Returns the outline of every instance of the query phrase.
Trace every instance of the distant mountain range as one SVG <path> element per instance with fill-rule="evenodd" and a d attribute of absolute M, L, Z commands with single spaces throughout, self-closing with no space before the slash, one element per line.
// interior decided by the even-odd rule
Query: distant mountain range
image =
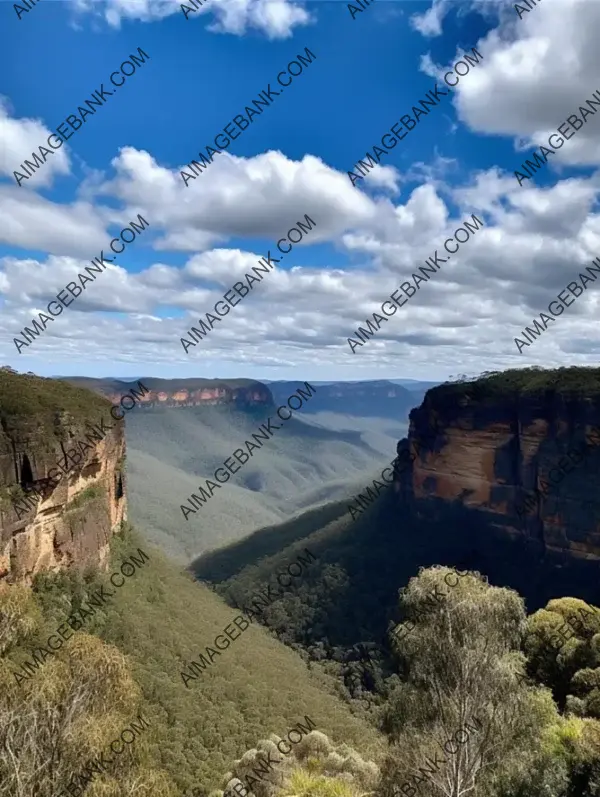
<path fill-rule="evenodd" d="M 411 409 L 420 404 L 425 391 L 420 389 L 412 391 L 401 385 L 388 380 L 374 380 L 355 382 L 333 382 L 329 383 L 311 382 L 319 390 L 304 410 L 310 414 L 325 411 L 331 411 L 353 416 L 387 418 L 397 421 L 403 420 Z M 274 381 L 267 384 L 277 404 L 284 402 L 298 383 L 286 381 Z"/>
<path fill-rule="evenodd" d="M 285 403 L 290 395 L 303 385 L 303 381 L 193 378 L 185 379 L 163 379 L 152 377 L 143 377 L 130 382 L 110 378 L 64 377 L 64 381 L 99 392 L 114 401 L 137 385 L 138 380 L 152 392 L 141 401 L 147 407 L 171 406 L 176 407 L 222 404 L 252 405 L 270 403 L 269 390 L 276 404 Z M 313 414 L 325 411 L 363 418 L 388 418 L 397 422 L 404 421 L 411 409 L 420 405 L 427 390 L 438 383 L 408 380 L 371 380 L 351 382 L 341 381 L 324 382 L 315 380 L 309 383 L 319 389 L 304 411 Z"/>

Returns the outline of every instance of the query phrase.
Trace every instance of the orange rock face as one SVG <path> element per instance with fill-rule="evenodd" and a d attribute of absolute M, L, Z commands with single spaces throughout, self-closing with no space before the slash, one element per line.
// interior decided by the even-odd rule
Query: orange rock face
<path fill-rule="evenodd" d="M 64 449 L 77 446 L 80 440 L 86 442 L 85 433 L 90 431 L 83 425 L 73 424 L 71 442 L 63 447 L 58 440 L 50 451 L 42 445 L 33 433 L 15 441 L 5 434 L 0 434 L 0 464 L 5 494 L 0 502 L 0 580 L 30 584 L 36 573 L 45 570 L 55 571 L 73 563 L 83 569 L 86 565 L 107 566 L 110 540 L 127 518 L 126 484 L 122 466 L 126 453 L 124 425 L 110 421 L 107 426 L 112 426 L 102 440 L 87 446 L 83 459 L 77 465 L 65 458 Z M 16 471 L 22 478 L 26 469 L 28 486 L 36 487 L 41 495 L 28 491 L 20 494 L 13 503 L 6 490 L 17 486 L 14 477 Z M 58 462 L 69 468 L 53 489 L 44 491 L 41 481 L 55 471 Z"/>
<path fill-rule="evenodd" d="M 574 558 L 600 559 L 600 495 L 598 490 L 600 466 L 600 430 L 595 429 L 600 420 L 600 407 L 588 399 L 546 395 L 542 398 L 524 398 L 504 403 L 488 400 L 478 403 L 465 399 L 432 400 L 428 394 L 420 407 L 411 411 L 408 439 L 399 443 L 399 451 L 408 445 L 414 457 L 412 465 L 398 478 L 395 488 L 403 500 L 411 503 L 418 517 L 427 506 L 427 514 L 441 520 L 445 505 L 460 505 L 488 526 L 511 536 L 535 539 L 548 551 L 565 553 Z"/>
<path fill-rule="evenodd" d="M 271 393 L 264 386 L 256 387 L 251 386 L 245 387 L 232 388 L 225 384 L 212 386 L 195 389 L 188 389 L 183 386 L 171 392 L 150 390 L 139 397 L 135 399 L 148 407 L 157 406 L 179 407 L 236 403 L 247 406 L 272 403 Z M 114 405 L 118 405 L 122 394 L 112 393 L 104 393 Z"/>

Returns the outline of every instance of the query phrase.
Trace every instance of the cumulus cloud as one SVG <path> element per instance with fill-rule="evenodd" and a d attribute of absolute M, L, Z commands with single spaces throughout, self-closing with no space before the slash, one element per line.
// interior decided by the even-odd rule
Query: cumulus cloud
<path fill-rule="evenodd" d="M 314 156 L 307 155 L 300 161 L 292 161 L 277 151 L 270 151 L 252 158 L 235 157 L 225 153 L 215 156 L 213 163 L 186 188 L 178 170 L 171 170 L 159 165 L 149 153 L 125 147 L 111 163 L 117 175 L 98 189 L 98 193 L 117 197 L 129 207 L 142 209 L 152 223 L 168 229 L 168 236 L 160 241 L 159 248 L 165 248 L 168 242 L 180 251 L 192 251 L 232 236 L 265 238 L 277 241 L 290 227 L 307 214 L 316 221 L 317 225 L 311 236 L 311 243 L 333 239 L 350 226 L 372 223 L 393 216 L 393 206 L 386 200 L 374 200 L 352 187 L 346 175 L 336 171 Z M 394 185 L 392 172 L 384 172 L 379 184 Z"/>
<path fill-rule="evenodd" d="M 456 372 L 465 361 L 473 371 L 532 363 L 547 365 L 591 362 L 600 349 L 600 336 L 595 330 L 600 288 L 592 285 L 521 358 L 513 341 L 600 250 L 600 215 L 597 202 L 600 174 L 559 180 L 550 188 L 518 187 L 514 178 L 495 167 L 459 179 L 452 160 L 440 156 L 431 164 L 415 164 L 404 174 L 388 166 L 372 170 L 361 191 L 343 174 L 312 154 L 295 161 L 277 150 L 246 158 L 222 154 L 186 189 L 177 169 L 166 168 L 151 153 L 125 146 L 114 159 L 108 174 L 90 174 L 78 201 L 63 204 L 8 184 L 0 188 L 0 234 L 7 245 L 28 250 L 30 256 L 10 254 L 0 260 L 2 357 L 26 371 L 29 354 L 54 362 L 74 360 L 147 364 L 148 371 L 160 364 L 201 368 L 212 374 L 225 362 L 230 368 L 292 367 L 301 372 L 317 364 L 360 378 L 362 369 L 379 368 L 387 376 L 401 363 L 403 374 L 433 367 L 445 373 Z M 12 340 L 79 273 L 109 240 L 109 226 L 135 218 L 139 212 L 151 223 L 150 233 L 107 268 L 19 357 Z M 286 269 L 276 267 L 186 355 L 179 341 L 258 260 L 307 213 L 317 224 L 285 259 Z M 443 257 L 442 243 L 475 212 L 485 223 L 364 346 L 352 355 L 347 340 L 436 250 Z M 123 267 L 130 252 L 134 258 L 143 248 L 145 257 L 128 272 Z M 495 33 L 499 51 L 515 43 Z M 489 119 L 500 101 L 494 96 L 488 101 Z M 509 133 L 531 136 L 534 127 Z M 483 80 L 498 79 L 494 68 Z M 467 77 L 476 79 L 481 63 Z M 408 189 L 409 178 L 419 184 Z M 341 267 L 340 253 L 348 258 Z"/>
<path fill-rule="evenodd" d="M 550 189 L 521 189 L 494 170 L 481 172 L 463 186 L 441 190 L 427 184 L 418 186 L 396 205 L 389 199 L 374 201 L 348 186 L 349 196 L 337 196 L 337 213 L 347 212 L 343 223 L 327 222 L 327 239 L 352 254 L 356 262 L 345 267 L 297 265 L 291 252 L 289 270 L 275 268 L 186 355 L 179 341 L 264 254 L 223 246 L 191 254 L 181 267 L 158 262 L 131 274 L 116 264 L 110 266 L 30 347 L 31 352 L 52 358 L 86 356 L 104 361 L 110 348 L 113 359 L 131 363 L 198 365 L 208 369 L 226 361 L 232 368 L 248 366 L 308 368 L 316 362 L 338 368 L 346 362 L 355 377 L 364 367 L 391 368 L 402 358 L 403 370 L 431 364 L 455 373 L 456 363 L 468 360 L 473 371 L 526 363 L 528 359 L 518 357 L 513 340 L 600 249 L 600 216 L 596 211 L 597 183 L 594 178 L 562 180 Z M 0 326 L 10 342 L 66 283 L 74 280 L 83 263 L 69 256 L 50 256 L 44 260 L 11 258 L 0 260 L 0 286 L 5 304 Z M 474 212 L 486 223 L 396 315 L 381 325 L 381 331 L 353 355 L 347 341 L 402 283 L 437 249 L 443 257 L 442 244 Z M 589 361 L 598 345 L 590 320 L 596 316 L 600 293 L 593 285 L 531 349 L 531 362 L 548 365 Z M 305 161 L 289 162 L 279 153 L 268 153 L 262 161 L 283 170 L 271 189 L 274 203 L 290 207 L 297 170 L 307 167 Z M 239 191 L 233 191 L 226 212 L 234 229 L 248 206 L 246 190 L 256 159 L 248 159 Z M 112 188 L 128 187 L 133 193 L 118 199 L 137 202 L 139 187 L 129 178 L 122 185 L 118 170 Z M 312 160 L 325 189 L 337 175 L 316 158 Z M 252 217 L 263 233 L 269 231 L 270 203 Z M 127 154 L 129 164 L 145 162 L 145 153 Z M 111 341 L 127 339 L 127 346 L 115 348 Z M 3 357 L 15 358 L 7 346 Z M 27 348 L 17 362 L 26 363 Z M 221 225 L 220 235 L 232 237 Z"/>
<path fill-rule="evenodd" d="M 197 9 L 193 3 L 178 0 L 74 0 L 75 7 L 81 13 L 92 12 L 103 17 L 111 27 L 120 27 L 122 20 L 138 20 L 145 22 L 159 20 L 176 13 L 182 15 L 182 22 L 186 22 L 181 5 L 187 5 L 187 21 L 208 17 L 214 20 L 207 29 L 215 32 L 232 34 L 242 36 L 250 30 L 257 30 L 263 33 L 270 39 L 283 39 L 291 36 L 294 28 L 311 23 L 311 16 L 300 3 L 287 0 L 204 0 L 205 5 L 201 4 L 202 0 L 197 0 Z"/>
<path fill-rule="evenodd" d="M 443 0 L 434 0 L 432 6 L 423 13 L 413 15 L 410 20 L 412 27 L 420 32 L 423 36 L 432 37 L 439 36 L 442 31 L 442 22 L 449 8 L 449 4 Z"/>
<path fill-rule="evenodd" d="M 548 137 L 600 87 L 600 52 L 597 46 L 595 31 L 600 23 L 600 5 L 594 0 L 561 0 L 560 4 L 543 1 L 518 15 L 512 3 L 502 9 L 500 24 L 475 45 L 485 58 L 456 86 L 456 106 L 461 120 L 476 132 L 516 136 L 515 146 L 521 149 L 547 143 Z M 592 117 L 556 154 L 549 156 L 549 164 L 600 165 L 600 127 L 597 117 Z M 432 65 L 432 60 L 425 58 L 422 65 L 423 70 L 440 76 L 445 70 Z"/>
<path fill-rule="evenodd" d="M 383 166 L 376 164 L 368 173 L 364 178 L 365 182 L 370 188 L 386 190 L 394 194 L 399 191 L 399 184 L 401 176 L 398 170 L 392 166 Z"/>
<path fill-rule="evenodd" d="M 78 201 L 71 204 L 58 204 L 46 199 L 31 191 L 26 192 L 15 186 L 0 185 L 0 243 L 25 249 L 46 251 L 55 254 L 63 254 L 92 258 L 106 241 L 105 222 L 102 213 L 87 202 Z"/>
<path fill-rule="evenodd" d="M 52 132 L 39 120 L 27 118 L 13 118 L 8 99 L 0 94 L 0 141 L 2 145 L 0 149 L 0 175 L 4 175 L 14 181 L 13 171 L 20 171 L 21 164 L 27 159 L 31 160 L 32 152 L 38 152 L 40 144 L 48 147 L 47 140 Z M 70 170 L 69 160 L 65 143 L 59 150 L 52 150 L 53 154 L 47 157 L 46 163 L 32 176 L 21 183 L 21 189 L 28 187 L 39 188 L 49 186 L 56 174 L 68 174 Z"/>

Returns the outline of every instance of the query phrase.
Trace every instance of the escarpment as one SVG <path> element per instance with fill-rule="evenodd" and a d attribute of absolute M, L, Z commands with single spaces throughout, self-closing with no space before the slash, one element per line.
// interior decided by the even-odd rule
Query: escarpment
<path fill-rule="evenodd" d="M 554 371 L 526 369 L 489 375 L 470 382 L 447 384 L 429 390 L 420 406 L 410 412 L 409 436 L 398 443 L 398 454 L 409 448 L 411 463 L 396 475 L 395 491 L 414 516 L 442 521 L 450 509 L 461 509 L 461 518 L 467 518 L 485 530 L 536 543 L 543 551 L 561 554 L 570 560 L 600 560 L 600 369 L 565 368 Z"/>
<path fill-rule="evenodd" d="M 123 395 L 133 390 L 141 409 L 198 407 L 203 406 L 229 405 L 241 409 L 274 405 L 272 392 L 262 382 L 246 379 L 226 380 L 198 378 L 182 379 L 163 379 L 148 377 L 142 377 L 135 382 L 74 377 L 66 380 L 72 384 L 85 387 L 107 397 L 114 404 L 118 404 Z"/>
<path fill-rule="evenodd" d="M 124 424 L 110 416 L 110 402 L 89 391 L 55 380 L 16 374 L 7 369 L 0 369 L 0 580 L 29 583 L 40 570 L 54 570 L 73 564 L 81 568 L 89 565 L 104 566 L 108 555 L 110 539 L 126 518 L 126 498 L 124 478 L 125 443 Z"/>

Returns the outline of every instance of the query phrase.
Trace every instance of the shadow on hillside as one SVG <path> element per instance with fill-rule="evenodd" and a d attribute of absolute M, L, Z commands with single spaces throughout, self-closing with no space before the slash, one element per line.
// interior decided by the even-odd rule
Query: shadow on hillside
<path fill-rule="evenodd" d="M 264 611 L 263 620 L 286 644 L 320 648 L 329 655 L 334 648 L 347 648 L 359 642 L 372 642 L 387 650 L 387 633 L 391 622 L 399 623 L 398 592 L 421 568 L 438 564 L 479 571 L 495 586 L 513 587 L 525 600 L 528 614 L 542 606 L 551 598 L 569 595 L 599 603 L 599 563 L 568 561 L 565 556 L 549 554 L 537 540 L 507 539 L 506 533 L 460 503 L 430 500 L 417 519 L 412 508 L 399 502 L 390 489 L 353 522 L 344 502 L 328 505 L 280 525 L 261 530 L 245 540 L 194 562 L 194 575 L 216 584 L 216 589 L 231 605 L 244 606 L 307 547 L 318 558 L 303 574 L 299 584 L 280 596 Z"/>
<path fill-rule="evenodd" d="M 248 566 L 256 564 L 265 557 L 276 555 L 290 545 L 305 538 L 312 533 L 344 515 L 347 511 L 348 500 L 342 500 L 309 510 L 296 517 L 282 523 L 261 528 L 240 541 L 214 551 L 204 554 L 193 561 L 188 568 L 196 578 L 213 584 L 217 584 L 231 578 Z"/>

